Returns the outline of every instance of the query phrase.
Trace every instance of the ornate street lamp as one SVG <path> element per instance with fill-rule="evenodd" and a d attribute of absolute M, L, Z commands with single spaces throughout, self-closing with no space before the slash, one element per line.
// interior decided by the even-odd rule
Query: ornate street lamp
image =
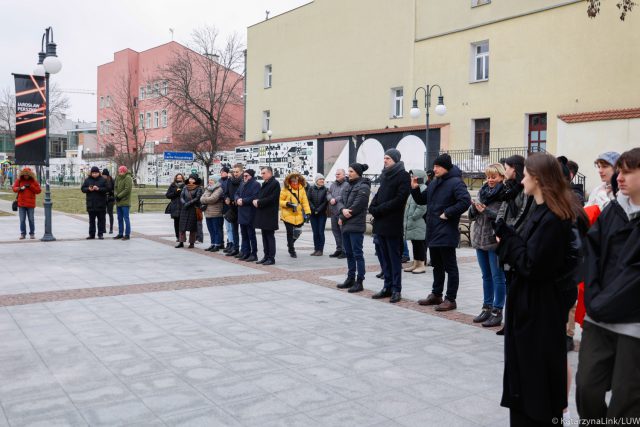
<path fill-rule="evenodd" d="M 420 116 L 420 111 L 417 98 L 418 91 L 422 90 L 424 93 L 424 105 L 426 112 L 426 121 L 425 144 L 426 151 L 425 162 L 425 169 L 430 169 L 432 165 L 431 153 L 434 151 L 431 146 L 429 138 L 429 124 L 431 100 L 431 93 L 433 89 L 437 87 L 439 91 L 438 103 L 435 109 L 436 114 L 442 116 L 446 113 L 447 109 L 444 103 L 444 99 L 440 85 L 427 85 L 424 87 L 418 87 L 414 93 L 414 96 L 410 112 L 410 116 L 415 119 Z"/>

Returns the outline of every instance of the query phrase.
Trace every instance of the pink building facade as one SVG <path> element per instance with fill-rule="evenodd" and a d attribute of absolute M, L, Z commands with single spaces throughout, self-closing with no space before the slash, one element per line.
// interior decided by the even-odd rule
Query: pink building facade
<path fill-rule="evenodd" d="M 169 63 L 176 50 L 187 50 L 185 46 L 173 41 L 141 52 L 140 53 L 128 48 L 114 53 L 114 61 L 98 66 L 97 74 L 97 132 L 99 149 L 104 152 L 106 147 L 114 141 L 114 129 L 118 126 L 113 123 L 116 104 L 124 102 L 125 87 L 135 110 L 135 118 L 139 131 L 144 131 L 146 142 L 144 152 L 160 154 L 165 151 L 179 150 L 172 125 L 171 109 L 165 105 L 161 95 L 167 94 L 168 84 L 157 77 L 159 68 Z M 238 128 L 242 129 L 244 122 L 243 107 L 232 109 L 232 120 L 237 123 Z M 242 140 L 242 135 L 238 133 L 238 139 L 225 144 L 221 149 L 230 149 Z"/>

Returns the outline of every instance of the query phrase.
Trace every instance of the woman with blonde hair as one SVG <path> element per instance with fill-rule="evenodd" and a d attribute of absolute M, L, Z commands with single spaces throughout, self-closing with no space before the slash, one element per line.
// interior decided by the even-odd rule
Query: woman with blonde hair
<path fill-rule="evenodd" d="M 473 200 L 468 212 L 469 218 L 473 221 L 471 236 L 471 244 L 476 251 L 478 261 L 482 274 L 484 299 L 481 313 L 473 319 L 473 323 L 481 323 L 485 327 L 501 326 L 503 317 L 502 312 L 504 306 L 506 289 L 504 270 L 500 267 L 496 251 L 498 244 L 491 224 L 496 218 L 501 205 L 503 201 L 504 181 L 506 174 L 504 166 L 498 162 L 490 165 L 485 169 L 486 181 L 479 191 L 477 200 Z"/>

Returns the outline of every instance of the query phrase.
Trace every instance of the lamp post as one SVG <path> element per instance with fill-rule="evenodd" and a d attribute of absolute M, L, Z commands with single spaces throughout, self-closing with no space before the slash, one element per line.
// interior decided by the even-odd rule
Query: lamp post
<path fill-rule="evenodd" d="M 156 188 L 158 188 L 158 159 L 156 151 L 158 150 L 154 149 L 154 158 L 156 177 Z M 156 148 L 159 144 L 159 141 L 155 141 L 154 145 L 155 145 Z"/>
<path fill-rule="evenodd" d="M 41 50 L 38 55 L 38 62 L 33 72 L 34 75 L 45 77 L 45 108 L 46 124 L 45 143 L 46 147 L 45 168 L 45 198 L 44 202 L 45 222 L 45 231 L 41 241 L 54 241 L 56 240 L 52 233 L 52 205 L 49 178 L 50 178 L 50 142 L 49 137 L 50 111 L 49 107 L 50 95 L 49 80 L 50 74 L 56 74 L 61 70 L 62 64 L 57 55 L 57 45 L 54 43 L 52 27 L 47 27 L 42 37 Z"/>
<path fill-rule="evenodd" d="M 420 111 L 418 105 L 417 94 L 421 89 L 424 93 L 424 104 L 426 112 L 426 120 L 425 143 L 426 152 L 425 161 L 425 169 L 431 168 L 431 153 L 432 151 L 429 139 L 429 126 L 431 99 L 431 93 L 433 89 L 437 87 L 439 91 L 438 103 L 435 109 L 436 114 L 443 116 L 447 110 L 444 104 L 444 99 L 440 85 L 427 85 L 424 87 L 418 87 L 414 93 L 413 103 L 410 112 L 410 116 L 415 119 L 419 117 Z"/>

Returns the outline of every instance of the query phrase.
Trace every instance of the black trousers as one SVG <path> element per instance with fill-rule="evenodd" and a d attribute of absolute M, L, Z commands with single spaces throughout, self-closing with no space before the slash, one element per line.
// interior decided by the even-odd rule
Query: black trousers
<path fill-rule="evenodd" d="M 426 250 L 425 241 L 423 240 L 411 240 L 413 250 L 413 254 L 414 260 L 419 261 L 426 261 Z"/>
<path fill-rule="evenodd" d="M 401 292 L 402 286 L 402 263 L 401 261 L 403 249 L 403 239 L 400 237 L 390 237 L 377 235 L 378 245 L 378 249 L 383 260 L 381 264 L 384 276 L 384 287 L 394 292 Z"/>
<path fill-rule="evenodd" d="M 562 424 L 561 422 L 557 422 L 557 420 L 562 420 L 562 413 L 558 414 L 558 416 L 554 418 L 556 421 L 554 424 L 553 419 L 546 422 L 532 419 L 522 411 L 515 409 L 510 409 L 510 426 L 515 427 L 528 427 L 561 426 Z"/>
<path fill-rule="evenodd" d="M 433 273 L 434 281 L 432 291 L 434 295 L 442 296 L 444 290 L 445 272 L 448 276 L 446 299 L 452 302 L 456 300 L 459 283 L 459 272 L 457 264 L 456 251 L 456 247 L 430 247 L 429 250 L 431 257 L 431 261 L 433 268 Z"/>
<path fill-rule="evenodd" d="M 284 222 L 286 230 L 287 242 L 288 249 L 289 253 L 294 253 L 295 251 L 294 242 L 295 244 L 294 232 L 295 226 L 287 222 Z"/>
<path fill-rule="evenodd" d="M 275 260 L 276 248 L 275 231 L 271 230 L 261 230 L 262 237 L 262 241 L 264 250 L 264 257 L 267 259 Z"/>
<path fill-rule="evenodd" d="M 609 418 L 640 417 L 640 339 L 614 332 L 585 320 L 583 324 L 583 332 L 579 355 L 579 362 L 576 377 L 576 400 L 578 412 L 581 419 L 594 421 Z M 607 390 L 611 390 L 611 397 L 608 408 L 605 399 Z"/>
<path fill-rule="evenodd" d="M 180 238 L 180 232 L 179 227 L 180 229 L 179 222 L 180 224 L 180 219 L 178 216 L 177 218 L 173 218 L 174 224 L 174 230 L 176 237 L 177 240 L 181 239 Z"/>
<path fill-rule="evenodd" d="M 114 217 L 114 206 L 115 202 L 108 202 L 107 205 L 107 212 L 109 219 L 110 232 L 111 231 L 113 231 Z"/>
<path fill-rule="evenodd" d="M 98 236 L 102 236 L 105 232 L 106 222 L 106 213 L 103 209 L 102 211 L 88 211 L 89 217 L 89 236 L 95 237 L 96 233 L 96 219 L 97 221 Z"/>

